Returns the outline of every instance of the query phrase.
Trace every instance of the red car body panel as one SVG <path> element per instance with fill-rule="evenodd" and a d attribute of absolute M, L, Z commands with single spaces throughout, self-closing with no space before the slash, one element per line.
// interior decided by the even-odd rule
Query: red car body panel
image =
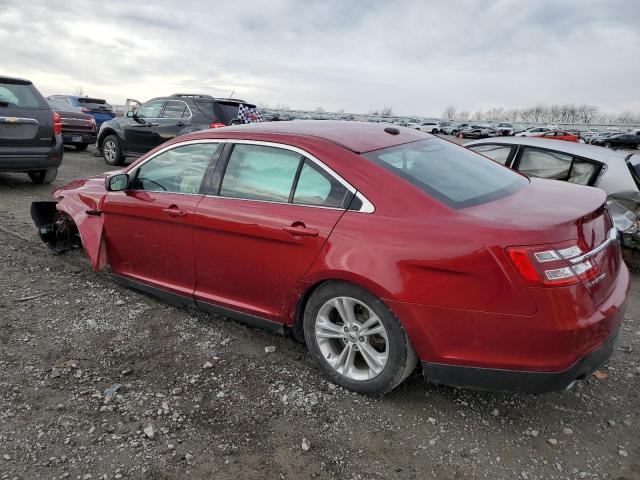
<path fill-rule="evenodd" d="M 561 287 L 534 287 L 527 285 L 504 251 L 508 247 L 576 242 L 590 250 L 604 242 L 613 224 L 604 208 L 605 196 L 602 190 L 534 178 L 522 190 L 495 201 L 456 210 L 433 199 L 422 190 L 356 153 L 432 138 L 426 133 L 402 128 L 397 135 L 383 133 L 381 126 L 343 122 L 279 122 L 211 130 L 179 137 L 146 154 L 124 171 L 129 171 L 160 148 L 191 140 L 206 139 L 266 141 L 295 146 L 325 163 L 373 203 L 374 214 L 199 195 L 150 194 L 145 192 L 105 192 L 104 176 L 71 184 L 54 192 L 59 208 L 75 219 L 94 269 L 101 265 L 99 252 L 105 250 L 113 272 L 194 299 L 290 326 L 299 320 L 299 306 L 310 290 L 325 280 L 341 280 L 358 284 L 384 300 L 406 330 L 421 361 L 491 368 L 549 372 L 565 370 L 617 332 L 630 282 L 617 243 L 595 256 L 602 274 L 597 280 Z M 298 236 L 285 229 L 298 225 L 317 231 L 317 236 Z M 101 209 L 104 223 L 86 215 L 88 208 Z M 168 209 L 183 211 L 185 216 L 169 216 Z"/>
<path fill-rule="evenodd" d="M 578 142 L 579 138 L 578 136 L 569 132 L 563 131 L 551 131 L 536 135 L 532 135 L 531 137 L 535 137 L 547 139 L 557 140 L 561 140 L 573 142 Z"/>

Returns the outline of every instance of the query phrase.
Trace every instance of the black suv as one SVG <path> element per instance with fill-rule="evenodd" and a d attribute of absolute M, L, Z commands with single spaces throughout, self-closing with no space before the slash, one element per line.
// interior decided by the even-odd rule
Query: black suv
<path fill-rule="evenodd" d="M 0 172 L 8 172 L 27 173 L 34 183 L 50 183 L 57 177 L 57 170 L 63 159 L 63 142 L 61 132 L 62 127 L 60 117 L 50 106 L 30 81 L 16 78 L 0 76 Z"/>
<path fill-rule="evenodd" d="M 168 97 L 153 98 L 133 112 L 127 112 L 126 117 L 114 119 L 103 123 L 98 134 L 97 149 L 102 153 L 106 163 L 110 165 L 123 165 L 126 156 L 139 156 L 161 144 L 177 136 L 196 131 L 225 126 L 236 123 L 246 123 L 238 118 L 238 112 L 241 105 L 257 113 L 256 106 L 238 99 L 216 98 L 208 95 L 186 94 L 175 94 Z"/>

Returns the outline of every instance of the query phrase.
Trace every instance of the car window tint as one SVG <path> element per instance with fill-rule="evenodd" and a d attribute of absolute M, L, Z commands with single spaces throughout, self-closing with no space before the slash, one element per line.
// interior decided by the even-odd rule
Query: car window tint
<path fill-rule="evenodd" d="M 346 197 L 349 192 L 345 186 L 321 168 L 306 158 L 302 167 L 293 198 L 293 203 L 331 207 L 342 207 Z"/>
<path fill-rule="evenodd" d="M 536 177 L 551 179 L 567 179 L 571 168 L 572 156 L 551 151 L 541 150 L 529 147 L 525 147 L 519 162 L 518 169 L 521 172 Z"/>
<path fill-rule="evenodd" d="M 298 167 L 302 157 L 297 153 L 279 148 L 258 145 L 238 144 L 234 147 L 229 159 L 220 190 L 220 196 L 269 201 L 288 202 Z"/>
<path fill-rule="evenodd" d="M 48 102 L 54 110 L 59 111 L 66 112 L 79 113 L 79 110 L 66 102 L 58 100 L 48 100 Z"/>
<path fill-rule="evenodd" d="M 570 175 L 568 179 L 569 182 L 584 185 L 588 185 L 590 180 L 593 176 L 596 171 L 597 167 L 595 164 L 577 159 L 575 159 L 572 167 Z"/>
<path fill-rule="evenodd" d="M 472 150 L 488 157 L 495 161 L 504 165 L 506 164 L 512 149 L 510 146 L 492 145 L 475 145 L 477 146 L 468 147 Z"/>
<path fill-rule="evenodd" d="M 169 192 L 191 194 L 197 194 L 212 156 L 221 145 L 217 143 L 203 143 L 180 146 L 170 149 L 154 157 L 138 168 L 134 183 L 134 189 L 158 192 Z"/>
<path fill-rule="evenodd" d="M 136 116 L 142 118 L 160 118 L 160 115 L 164 101 L 160 100 L 161 101 L 153 101 L 149 102 L 141 107 L 136 111 Z"/>
<path fill-rule="evenodd" d="M 45 101 L 37 91 L 33 85 L 29 84 L 0 83 L 0 102 L 11 107 L 41 109 L 45 109 L 49 108 Z"/>
<path fill-rule="evenodd" d="M 375 162 L 416 186 L 440 201 L 454 208 L 463 208 L 498 199 L 517 191 L 527 184 L 526 178 L 488 159 L 469 150 L 446 141 L 434 138 L 405 144 L 367 153 L 363 156 Z"/>
<path fill-rule="evenodd" d="M 172 100 L 166 103 L 162 116 L 162 118 L 180 119 L 189 117 L 189 111 L 185 102 Z"/>

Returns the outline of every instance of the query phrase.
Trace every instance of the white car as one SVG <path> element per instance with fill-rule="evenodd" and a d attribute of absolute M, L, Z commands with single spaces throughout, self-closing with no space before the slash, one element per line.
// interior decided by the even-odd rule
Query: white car
<path fill-rule="evenodd" d="M 508 136 L 510 136 L 514 134 L 514 128 L 512 124 L 504 122 L 502 122 L 495 125 L 494 124 L 493 128 L 498 131 L 501 135 Z"/>
<path fill-rule="evenodd" d="M 425 132 L 434 134 L 438 133 L 441 129 L 440 122 L 432 121 L 428 121 L 420 124 L 417 128 L 422 131 Z"/>
<path fill-rule="evenodd" d="M 531 127 L 523 131 L 516 133 L 515 136 L 520 137 L 526 137 L 539 135 L 546 132 L 551 131 L 552 131 L 552 129 L 548 127 Z"/>
<path fill-rule="evenodd" d="M 551 142 L 541 138 L 499 137 L 468 142 L 465 147 L 529 176 L 566 181 L 601 188 L 607 195 L 607 204 L 615 225 L 621 235 L 622 245 L 628 247 L 624 257 L 630 265 L 640 267 L 640 154 L 616 151 L 596 146 L 571 142 Z"/>

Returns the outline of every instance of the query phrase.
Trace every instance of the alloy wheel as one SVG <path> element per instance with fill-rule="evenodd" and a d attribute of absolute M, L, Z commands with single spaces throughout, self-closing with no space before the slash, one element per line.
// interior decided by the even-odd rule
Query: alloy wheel
<path fill-rule="evenodd" d="M 354 298 L 341 296 L 330 299 L 319 310 L 316 319 L 314 332 L 316 341 L 325 361 L 338 373 L 352 380 L 369 380 L 377 376 L 384 370 L 389 358 L 389 342 L 386 329 L 380 319 L 368 305 Z"/>
<path fill-rule="evenodd" d="M 116 152 L 116 146 L 114 142 L 110 140 L 106 140 L 103 146 L 103 154 L 106 159 L 110 162 L 115 162 L 117 153 Z"/>

